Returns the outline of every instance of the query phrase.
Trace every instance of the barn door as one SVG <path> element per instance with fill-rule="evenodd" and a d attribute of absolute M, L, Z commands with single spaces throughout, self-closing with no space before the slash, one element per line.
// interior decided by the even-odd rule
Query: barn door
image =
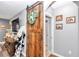
<path fill-rule="evenodd" d="M 43 56 L 43 3 L 41 2 L 36 2 L 35 4 L 30 7 L 27 7 L 27 17 L 28 15 L 27 20 L 27 45 L 26 56 L 31 57 L 39 57 Z"/>

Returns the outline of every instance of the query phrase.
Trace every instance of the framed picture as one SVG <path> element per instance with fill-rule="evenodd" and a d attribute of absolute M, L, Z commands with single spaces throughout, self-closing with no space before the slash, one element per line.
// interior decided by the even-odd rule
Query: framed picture
<path fill-rule="evenodd" d="M 77 22 L 76 21 L 76 17 L 75 16 L 71 16 L 66 18 L 66 23 L 68 24 Z"/>
<path fill-rule="evenodd" d="M 63 19 L 63 15 L 60 15 L 56 16 L 56 21 L 62 21 Z"/>
<path fill-rule="evenodd" d="M 63 28 L 63 24 L 59 23 L 61 24 L 56 24 L 56 30 L 62 30 Z"/>

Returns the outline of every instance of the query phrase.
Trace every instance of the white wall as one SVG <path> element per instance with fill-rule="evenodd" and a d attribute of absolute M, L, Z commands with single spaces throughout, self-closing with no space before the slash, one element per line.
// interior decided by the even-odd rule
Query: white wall
<path fill-rule="evenodd" d="M 79 56 L 78 53 L 79 55 L 79 48 L 78 50 L 79 46 L 78 42 L 79 44 L 78 33 L 78 7 L 72 2 L 68 4 L 63 7 L 58 8 L 53 11 L 55 11 L 54 15 L 54 20 L 56 20 L 55 17 L 58 15 L 63 15 L 63 21 L 57 22 L 55 21 L 55 25 L 57 23 L 62 23 L 63 25 L 63 30 L 56 30 L 55 26 L 54 29 L 55 27 L 54 36 L 55 34 L 54 39 L 54 51 L 59 54 L 63 56 L 74 56 L 72 57 L 77 56 Z M 76 16 L 76 23 L 72 24 L 66 24 L 66 17 L 70 17 L 68 16 Z"/>
<path fill-rule="evenodd" d="M 27 12 L 26 14 L 26 9 L 24 10 L 19 14 L 15 17 L 11 19 L 10 24 L 11 22 L 11 21 L 17 18 L 19 18 L 20 26 L 21 28 L 21 26 L 25 26 L 25 30 L 24 28 L 26 34 L 26 16 Z M 24 42 L 25 46 L 24 51 L 25 51 L 24 55 L 26 56 L 26 40 Z M 24 38 L 26 39 L 26 37 Z"/>

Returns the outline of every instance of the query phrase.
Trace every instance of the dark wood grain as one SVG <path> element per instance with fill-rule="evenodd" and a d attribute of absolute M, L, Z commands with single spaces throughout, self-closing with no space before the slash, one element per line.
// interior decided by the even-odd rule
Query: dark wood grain
<path fill-rule="evenodd" d="M 27 31 L 27 45 L 26 56 L 29 57 L 42 57 L 43 55 L 43 4 L 41 1 L 40 3 L 38 2 L 35 4 L 33 5 L 36 5 L 35 8 L 32 4 L 32 6 L 27 8 L 27 13 L 33 12 L 31 11 L 34 10 L 38 13 L 38 17 L 36 19 L 35 23 L 32 25 L 28 23 L 28 20 L 27 23 L 27 29 L 26 27 Z M 33 8 L 31 7 L 33 6 Z M 27 19 L 28 19 L 28 18 L 27 17 Z"/>

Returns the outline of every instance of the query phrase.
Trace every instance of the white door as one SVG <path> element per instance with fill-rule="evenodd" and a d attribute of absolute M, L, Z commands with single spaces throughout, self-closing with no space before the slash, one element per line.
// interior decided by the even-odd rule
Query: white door
<path fill-rule="evenodd" d="M 52 40 L 52 33 L 51 28 L 52 30 L 51 22 L 52 24 L 52 18 L 51 18 L 47 16 L 46 15 L 45 26 L 46 35 L 45 33 L 46 37 L 45 35 L 46 39 L 46 48 L 48 52 L 52 52 L 53 48 L 53 44 L 54 44 Z"/>

